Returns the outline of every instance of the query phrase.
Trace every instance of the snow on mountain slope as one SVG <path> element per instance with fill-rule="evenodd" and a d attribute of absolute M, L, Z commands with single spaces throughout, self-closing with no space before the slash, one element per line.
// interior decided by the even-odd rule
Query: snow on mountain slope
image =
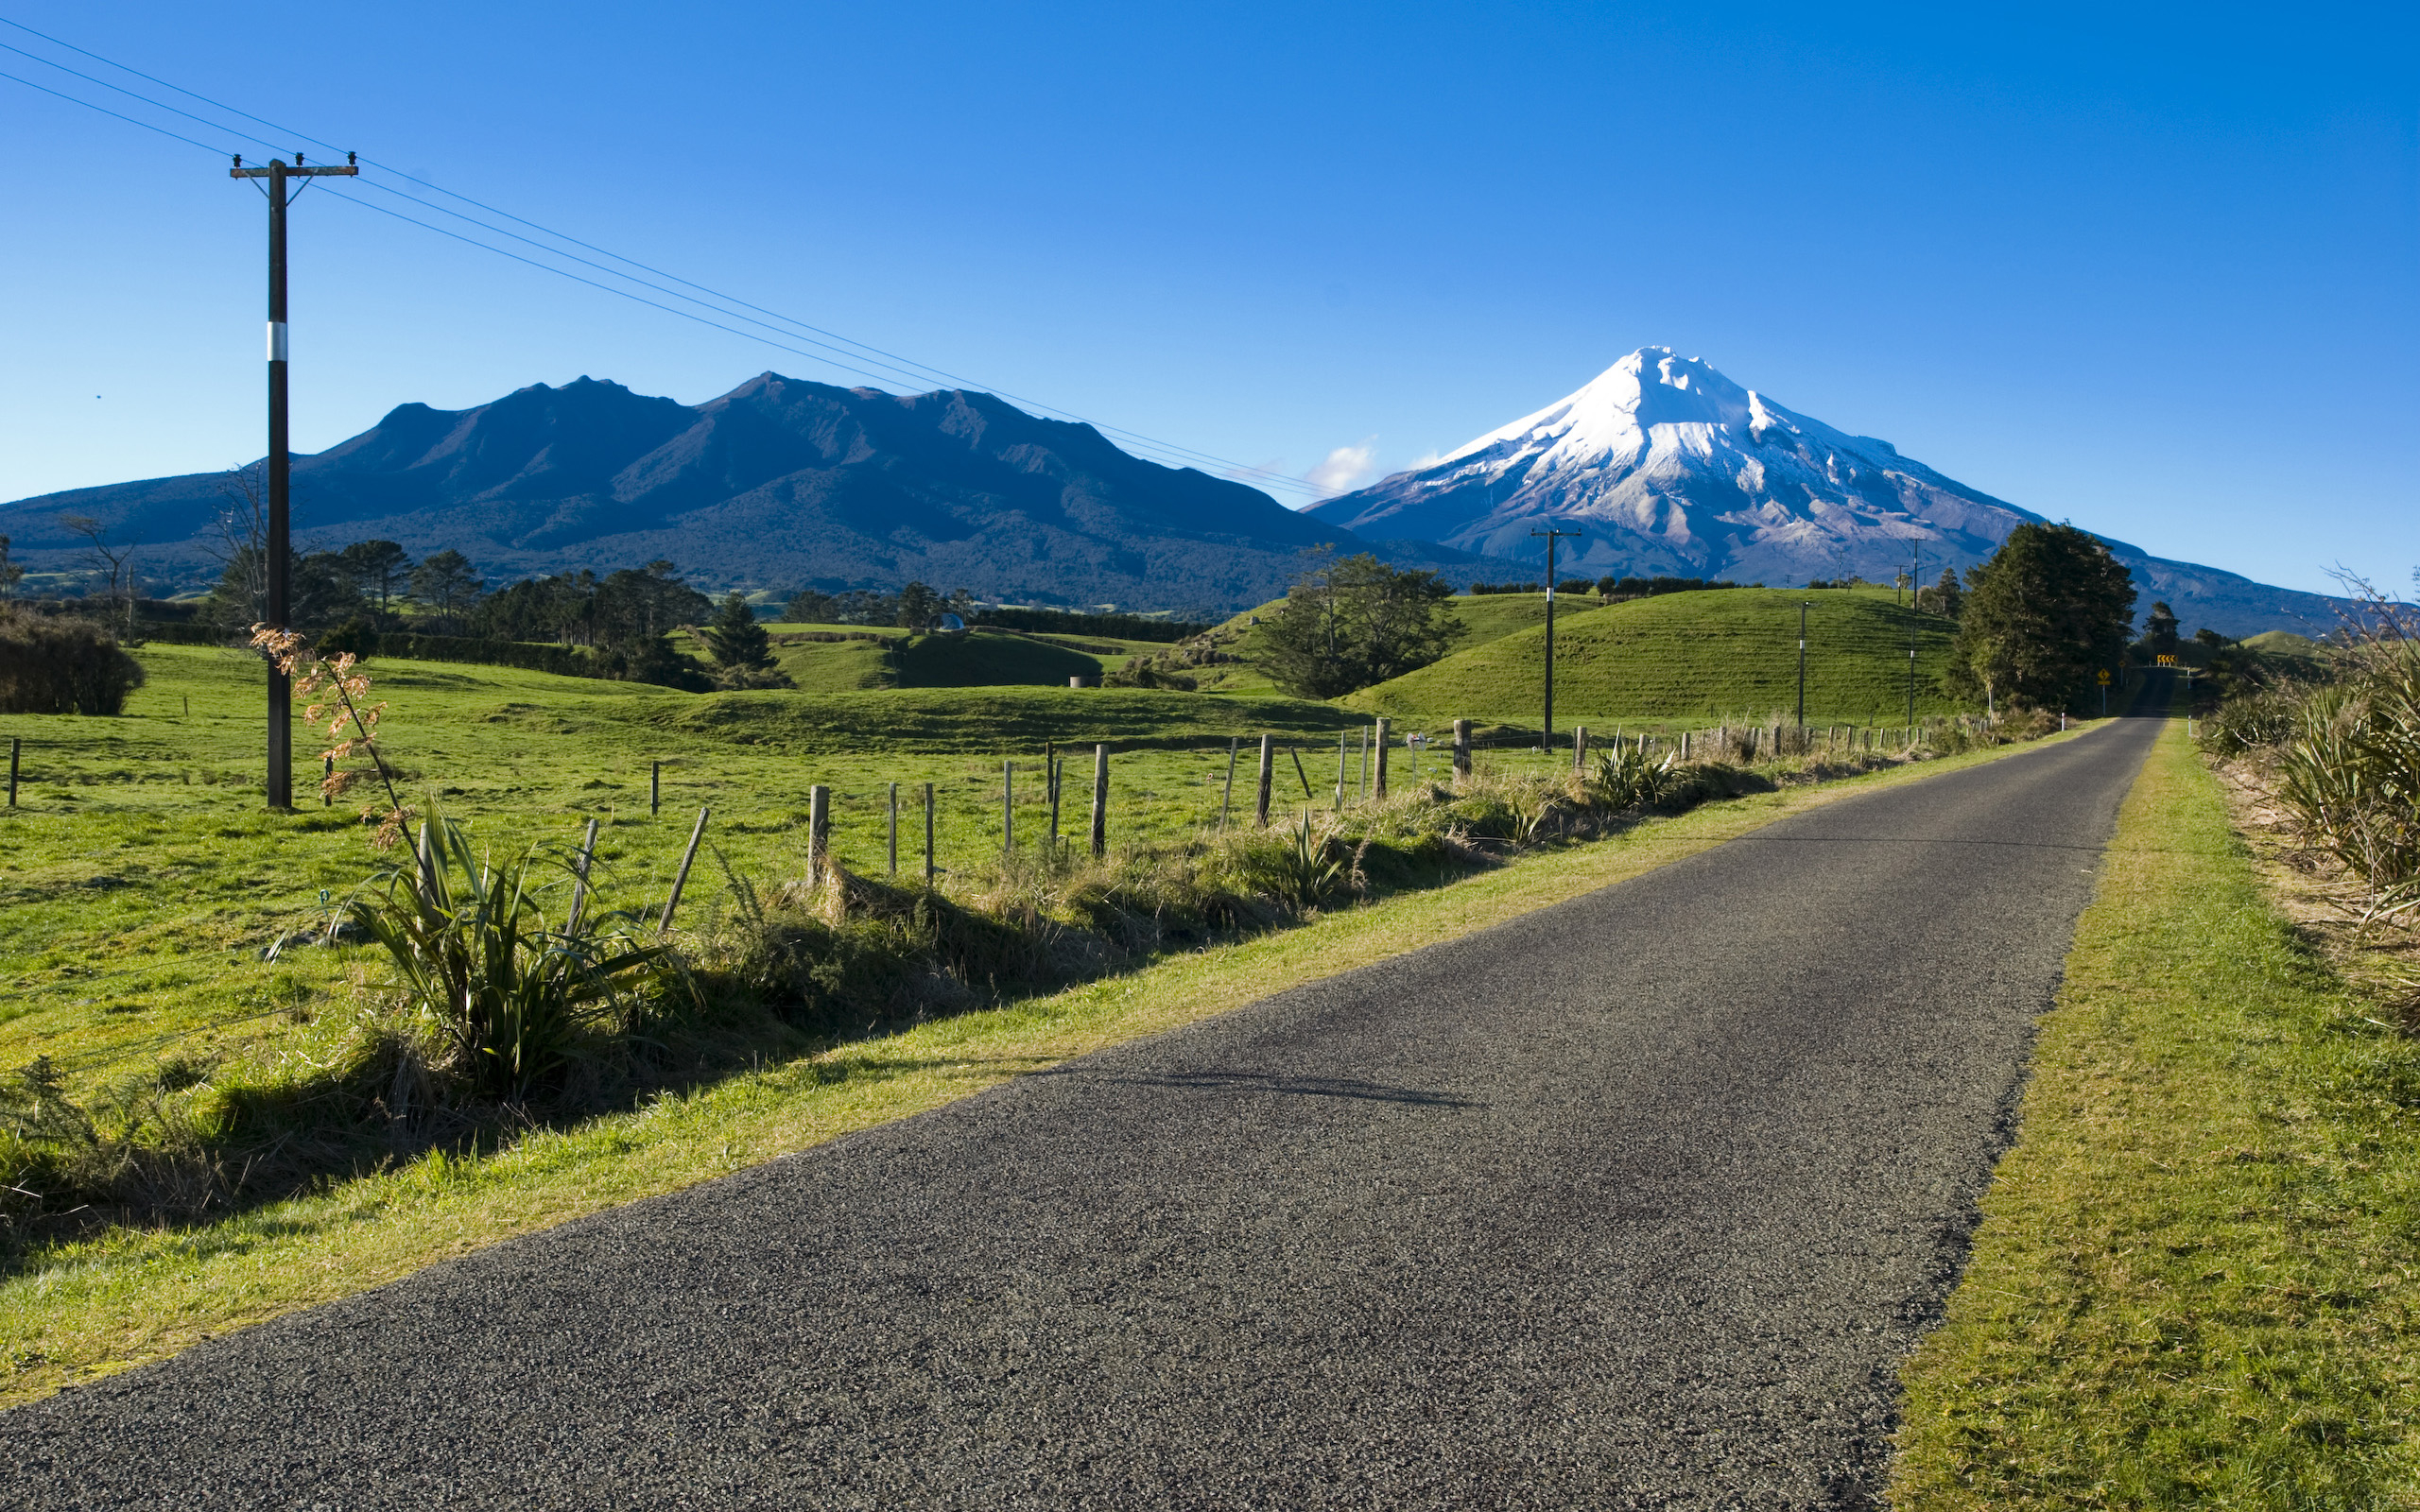
<path fill-rule="evenodd" d="M 1576 547 L 1575 570 L 1802 580 L 1856 574 L 1883 578 L 1904 567 L 1916 546 L 1936 565 L 1968 566 L 1989 554 L 2014 524 L 2040 517 L 1965 487 L 1897 454 L 1888 441 L 1846 435 L 1740 387 L 1703 362 L 1650 347 L 1626 356 L 1577 393 L 1469 442 L 1437 463 L 1314 507 L 1314 515 L 1359 533 L 1427 539 L 1491 555 L 1543 559 L 1543 543 L 1528 534 L 1548 518 L 1579 523 L 1590 532 Z"/>
<path fill-rule="evenodd" d="M 1305 512 L 1366 537 L 1432 541 L 1470 552 L 1543 563 L 1546 542 L 1530 533 L 1550 522 L 1580 524 L 1585 536 L 1561 547 L 1571 576 L 1662 574 L 1789 584 L 1855 576 L 1886 582 L 1915 560 L 1927 581 L 1947 567 L 1962 571 L 1985 560 L 2016 524 L 2045 518 L 1963 485 L 1899 454 L 1889 441 L 1843 433 L 1737 385 L 1704 362 L 1655 346 L 1632 352 L 1570 396 L 1473 440 L 1438 461 L 1324 502 Z M 2134 572 L 2143 611 L 2164 597 L 2193 626 L 2239 636 L 2275 627 L 2320 634 L 2335 625 L 2338 599 L 2262 585 L 2229 572 L 2159 558 L 2112 540 L 2111 552 Z"/>

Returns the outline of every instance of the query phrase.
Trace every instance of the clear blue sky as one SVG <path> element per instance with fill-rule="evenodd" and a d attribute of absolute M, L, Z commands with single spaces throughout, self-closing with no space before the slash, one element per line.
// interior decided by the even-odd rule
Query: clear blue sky
<path fill-rule="evenodd" d="M 1296 478 L 1357 447 L 1390 472 L 1553 400 L 1640 344 L 1670 345 L 1825 422 L 1879 437 L 1974 487 L 2153 550 L 2311 590 L 2338 561 L 2403 591 L 2420 553 L 2413 418 L 2420 399 L 2420 28 L 2401 8 L 1626 6 L 457 5 L 206 7 L 0 0 L 0 15 L 628 256 L 1012 393 Z M 0 115 L 16 185 L 0 249 L 0 496 L 228 465 L 260 454 L 263 209 L 220 158 L 0 79 Z M 864 379 L 568 283 L 312 191 L 294 210 L 295 444 L 320 450 L 409 400 L 453 408 L 586 373 L 697 403 L 765 369 L 845 384 Z M 262 145 L 140 106 L 12 53 L 0 68 L 260 159 Z M 212 115 L 211 110 L 0 26 L 0 40 Z"/>

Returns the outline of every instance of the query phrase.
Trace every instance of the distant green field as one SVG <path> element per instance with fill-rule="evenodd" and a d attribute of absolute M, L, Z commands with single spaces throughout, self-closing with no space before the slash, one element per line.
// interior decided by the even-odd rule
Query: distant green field
<path fill-rule="evenodd" d="M 1556 618 L 1556 700 L 1558 724 L 1596 721 L 1759 721 L 1795 711 L 1799 603 L 1809 604 L 1806 710 L 1810 723 L 1892 724 L 1906 717 L 1910 618 L 1888 591 L 1794 591 L 1737 589 L 1660 595 Z M 1543 698 L 1543 625 L 1518 629 L 1343 700 L 1347 706 L 1371 713 L 1434 719 L 1460 717 L 1536 726 Z M 1917 642 L 1916 709 L 1920 714 L 1962 710 L 1938 686 L 1952 631 L 1948 621 L 1927 615 L 1914 620 Z"/>
<path fill-rule="evenodd" d="M 775 623 L 765 627 L 775 637 L 775 661 L 802 692 L 837 693 L 889 688 L 930 688 L 1015 685 L 1066 687 L 1071 675 L 1096 683 L 1105 671 L 1134 656 L 1167 649 L 1162 644 L 1081 636 L 1017 634 L 978 628 L 961 636 L 929 636 L 887 627 L 824 626 Z M 700 638 L 677 636 L 677 648 L 704 662 L 710 656 Z M 850 637 L 842 640 L 784 639 L 808 634 Z"/>
<path fill-rule="evenodd" d="M 1029 845 L 1048 827 L 1040 761 L 1046 741 L 1077 747 L 1062 833 L 1083 833 L 1094 742 L 1112 743 L 1112 843 L 1162 841 L 1217 822 L 1230 737 L 1245 745 L 1239 799 L 1251 804 L 1253 747 L 1263 729 L 1300 747 L 1313 786 L 1328 791 L 1338 732 L 1366 718 L 1333 705 L 1277 698 L 1207 698 L 1183 693 L 1034 687 L 692 696 L 631 684 L 500 668 L 372 660 L 373 696 L 389 702 L 383 737 L 412 802 L 433 799 L 486 845 L 569 844 L 597 816 L 606 905 L 658 907 L 700 806 L 713 809 L 707 840 L 761 882 L 798 874 L 810 784 L 831 786 L 836 855 L 857 870 L 883 870 L 887 782 L 903 785 L 903 862 L 917 865 L 920 783 L 936 783 L 940 864 L 960 869 L 997 853 L 1003 839 L 1001 762 L 1014 759 L 1016 835 Z M 225 1053 L 279 1046 L 361 954 L 304 949 L 267 965 L 256 953 L 282 931 L 311 928 L 382 865 L 352 812 L 368 795 L 320 808 L 314 731 L 296 725 L 298 814 L 273 816 L 261 807 L 262 668 L 248 656 L 207 647 L 150 645 L 136 652 L 150 676 L 122 717 L 5 716 L 0 736 L 24 740 L 20 805 L 0 816 L 0 1069 L 51 1055 L 86 1089 L 111 1078 L 130 1055 Z M 726 885 L 712 855 L 692 879 L 684 910 L 718 907 Z M 650 763 L 663 762 L 661 814 L 648 813 Z M 1300 802 L 1300 782 L 1286 758 L 1282 795 Z"/>

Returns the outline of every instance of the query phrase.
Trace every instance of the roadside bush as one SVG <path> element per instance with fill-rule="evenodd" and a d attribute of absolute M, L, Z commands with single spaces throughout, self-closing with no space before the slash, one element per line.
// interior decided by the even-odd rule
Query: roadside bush
<path fill-rule="evenodd" d="M 2380 893 L 2402 893 L 2420 881 L 2420 644 L 2407 642 L 2378 650 L 2354 678 L 2308 696 L 2277 759 L 2278 794 L 2309 842 Z"/>
<path fill-rule="evenodd" d="M 2204 748 L 2221 759 L 2238 757 L 2256 750 L 2282 746 L 2297 730 L 2303 706 L 2315 693 L 2311 688 L 2291 682 L 2245 688 L 2222 699 L 2212 712 L 2201 719 L 2200 737 Z"/>
<path fill-rule="evenodd" d="M 0 713 L 52 714 L 116 715 L 122 712 L 128 695 L 146 680 L 143 668 L 99 623 L 80 618 L 38 616 L 0 609 Z"/>
<path fill-rule="evenodd" d="M 501 863 L 476 854 L 458 825 L 441 819 L 422 829 L 421 845 L 409 863 L 385 873 L 380 896 L 352 902 L 350 916 L 393 961 L 406 1000 L 448 1046 L 451 1071 L 489 1096 L 516 1101 L 555 1083 L 590 1041 L 615 1040 L 632 1027 L 643 998 L 662 987 L 670 963 L 665 946 L 640 944 L 617 918 L 595 922 L 574 916 L 550 928 L 536 897 L 543 857 L 534 848 Z"/>
<path fill-rule="evenodd" d="M 1595 796 L 1608 807 L 1616 810 L 1651 806 L 1663 801 L 1679 784 L 1675 755 L 1668 754 L 1661 763 L 1655 763 L 1634 747 L 1628 747 L 1599 756 L 1592 781 Z"/>

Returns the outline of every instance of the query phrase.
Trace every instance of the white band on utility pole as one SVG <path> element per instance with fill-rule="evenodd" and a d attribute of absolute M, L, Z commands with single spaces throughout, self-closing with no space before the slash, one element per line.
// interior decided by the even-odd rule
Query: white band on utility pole
<path fill-rule="evenodd" d="M 280 362 L 288 360 L 288 325 L 282 321 L 272 321 L 268 324 L 267 339 L 268 361 Z"/>

